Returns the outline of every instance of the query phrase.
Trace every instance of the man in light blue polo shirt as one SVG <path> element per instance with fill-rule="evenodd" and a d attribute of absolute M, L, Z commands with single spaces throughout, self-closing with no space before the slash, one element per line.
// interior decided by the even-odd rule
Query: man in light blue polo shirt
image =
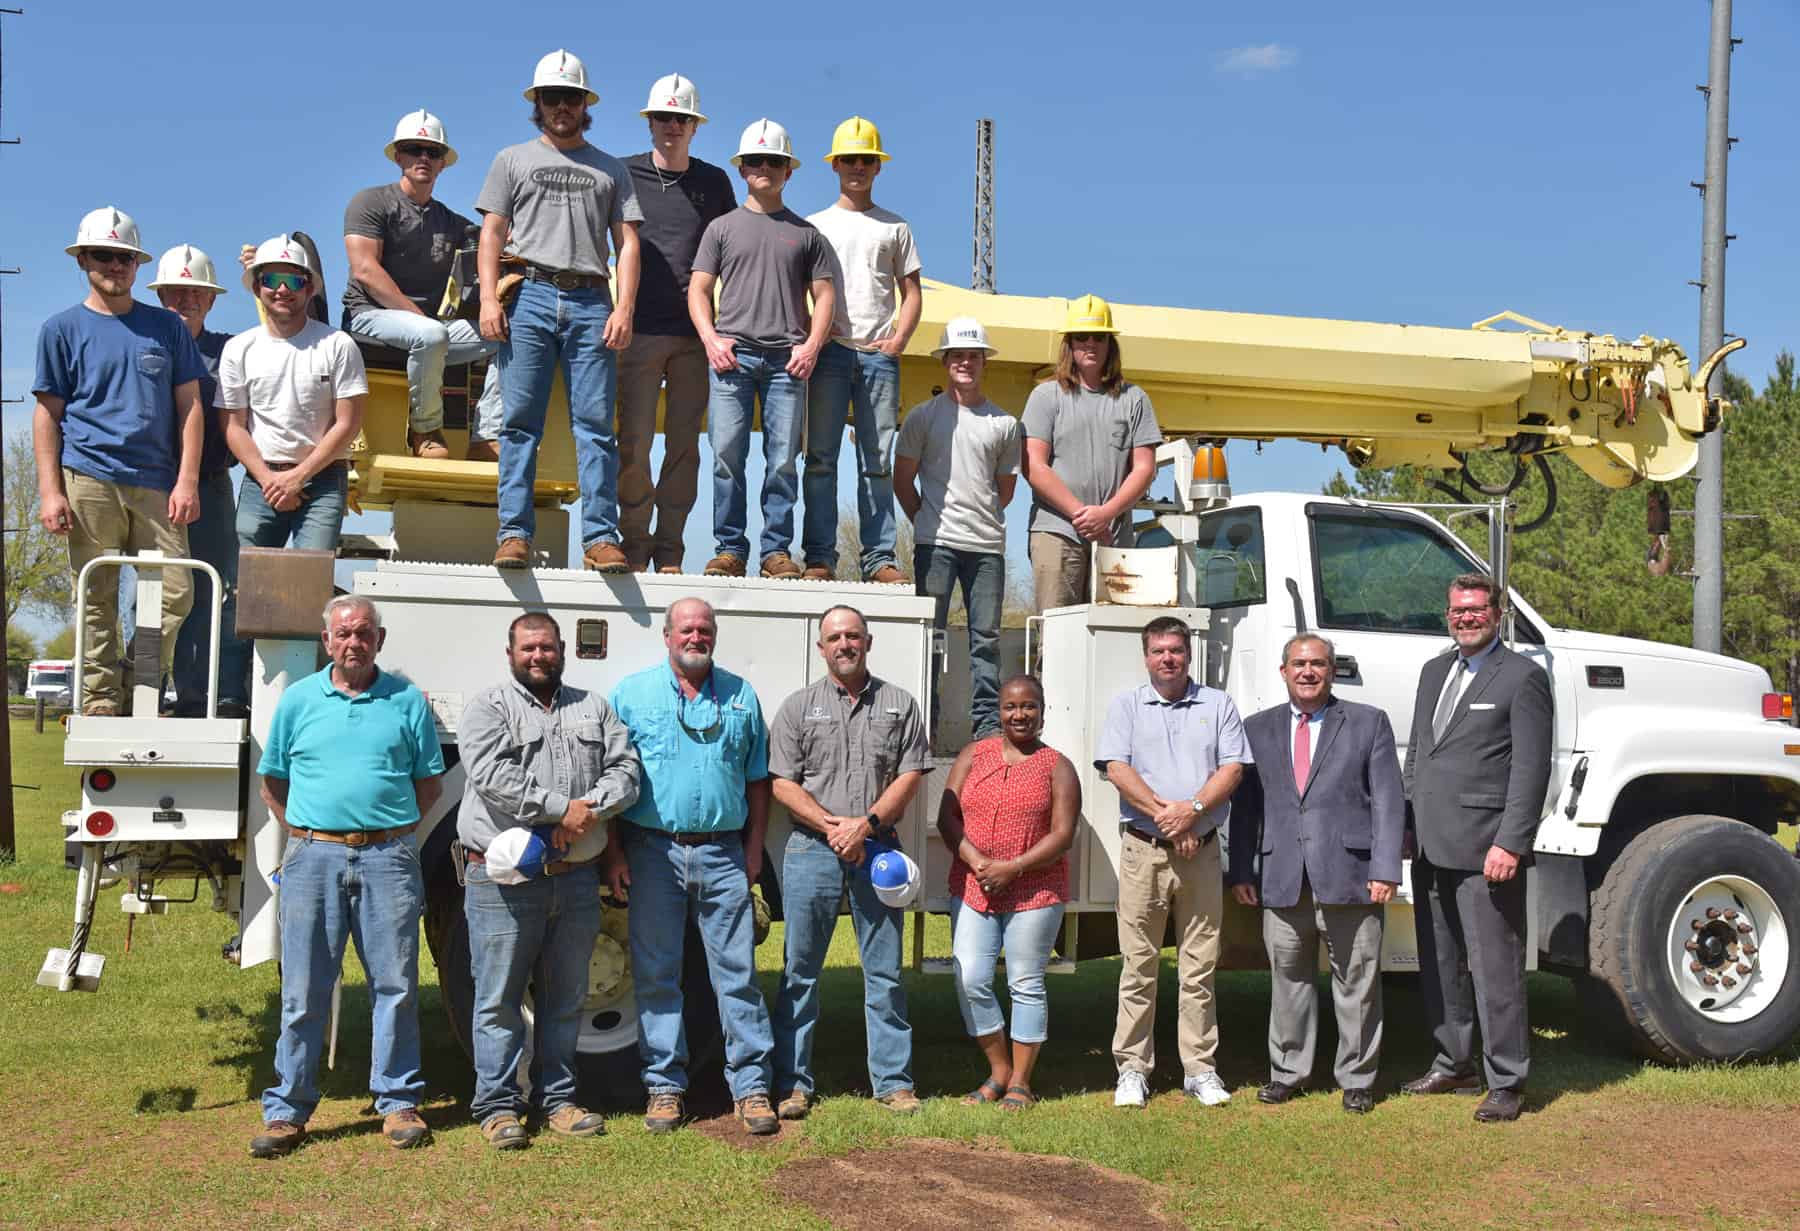
<path fill-rule="evenodd" d="M 277 705 L 258 770 L 262 798 L 288 835 L 278 894 L 282 956 L 281 1027 L 275 1057 L 276 1083 L 263 1092 L 264 1128 L 250 1143 L 253 1158 L 287 1155 L 300 1144 L 319 1099 L 317 1076 L 333 986 L 341 969 L 347 937 L 353 938 L 369 982 L 373 1023 L 370 1087 L 389 1143 L 400 1149 L 429 1144 L 430 1129 L 416 1111 L 424 1091 L 417 1009 L 418 938 L 424 891 L 412 835 L 421 817 L 440 798 L 445 767 L 429 706 L 417 687 L 375 666 L 385 635 L 376 606 L 363 596 L 343 595 L 326 606 L 322 637 L 331 665 L 290 685 Z"/>
<path fill-rule="evenodd" d="M 618 897 L 630 891 L 629 934 L 644 1082 L 649 1096 L 645 1123 L 650 1132 L 669 1133 L 683 1120 L 687 1054 L 681 982 L 687 920 L 698 922 L 726 1039 L 726 1075 L 739 1119 L 753 1135 L 773 1134 L 779 1123 L 769 1097 L 773 1040 L 768 1008 L 756 983 L 750 887 L 760 874 L 769 801 L 768 736 L 756 694 L 746 681 L 712 663 L 717 631 L 713 608 L 696 597 L 671 604 L 664 620 L 668 661 L 629 676 L 615 685 L 609 704 L 630 731 L 643 765 L 638 799 L 612 822 L 614 836 L 603 856 L 605 875 Z"/>
<path fill-rule="evenodd" d="M 1211 1107 L 1231 1098 L 1216 1072 L 1217 1020 L 1212 981 L 1219 954 L 1223 885 L 1217 833 L 1229 815 L 1229 801 L 1251 757 L 1239 713 L 1227 694 L 1191 680 L 1191 632 L 1183 620 L 1167 615 L 1148 622 L 1141 635 L 1149 681 L 1114 697 L 1095 755 L 1095 765 L 1117 789 L 1121 800 L 1118 926 L 1122 963 L 1113 1051 L 1119 1073 L 1114 1106 L 1143 1108 L 1147 1099 L 1147 1080 L 1155 1065 L 1153 1032 L 1161 945 L 1172 909 L 1178 938 L 1178 1041 L 1186 1094 Z"/>

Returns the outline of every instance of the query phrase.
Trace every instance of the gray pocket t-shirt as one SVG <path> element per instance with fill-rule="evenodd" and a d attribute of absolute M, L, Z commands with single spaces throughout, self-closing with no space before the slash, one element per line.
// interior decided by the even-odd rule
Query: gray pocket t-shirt
<path fill-rule="evenodd" d="M 897 456 L 917 461 L 922 503 L 914 527 L 918 543 L 989 554 L 1005 553 L 1004 511 L 999 502 L 999 482 L 1018 469 L 1021 436 L 1019 422 L 988 400 L 973 408 L 958 405 L 949 393 L 942 393 L 911 411 L 903 420 L 896 447 Z"/>
<path fill-rule="evenodd" d="M 643 216 L 630 174 L 621 161 L 589 144 L 564 152 L 540 139 L 505 148 L 496 156 L 476 203 L 477 212 L 507 217 L 511 224 L 511 235 L 504 252 L 546 269 L 604 276 L 608 273 L 608 231 L 611 223 L 641 223 Z"/>
<path fill-rule="evenodd" d="M 382 243 L 380 263 L 400 291 L 426 314 L 434 318 L 445 291 L 454 256 L 473 223 L 435 198 L 422 207 L 414 202 L 394 183 L 358 191 L 345 209 L 344 235 L 376 239 Z M 347 281 L 343 299 L 346 320 L 362 312 L 385 308 L 353 277 Z"/>
<path fill-rule="evenodd" d="M 1063 480 L 1079 503 L 1096 506 L 1114 497 L 1130 470 L 1132 449 L 1141 446 L 1156 446 L 1163 439 L 1148 396 L 1138 387 L 1127 383 L 1116 397 L 1079 387 L 1074 392 L 1064 391 L 1054 379 L 1039 384 L 1029 397 L 1022 416 L 1023 437 L 1049 442 L 1051 470 Z M 1075 542 L 1083 541 L 1067 518 L 1035 499 L 1029 530 L 1054 533 Z M 1114 522 L 1111 546 L 1131 546 L 1129 514 Z"/>

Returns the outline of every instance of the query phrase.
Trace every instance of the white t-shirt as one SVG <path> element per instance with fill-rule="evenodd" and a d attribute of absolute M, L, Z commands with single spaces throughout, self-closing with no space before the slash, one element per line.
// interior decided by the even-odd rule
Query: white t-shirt
<path fill-rule="evenodd" d="M 921 265 L 909 226 L 900 216 L 876 206 L 861 212 L 834 205 L 807 218 L 827 239 L 842 270 L 832 333 L 833 338 L 859 350 L 869 350 L 892 333 L 899 302 L 899 285 L 906 276 L 919 272 Z"/>
<path fill-rule="evenodd" d="M 310 318 L 292 338 L 278 338 L 261 325 L 232 337 L 225 346 L 219 364 L 216 408 L 248 411 L 248 429 L 262 458 L 267 462 L 296 463 L 304 461 L 329 429 L 338 399 L 368 395 L 368 385 L 362 355 L 349 335 Z M 347 458 L 350 442 L 346 442 L 342 456 Z"/>

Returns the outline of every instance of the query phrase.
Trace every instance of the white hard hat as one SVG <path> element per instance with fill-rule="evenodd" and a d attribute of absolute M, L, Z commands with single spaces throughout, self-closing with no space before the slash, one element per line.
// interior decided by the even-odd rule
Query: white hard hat
<path fill-rule="evenodd" d="M 887 848 L 873 855 L 868 862 L 871 881 L 879 899 L 889 907 L 902 909 L 912 904 L 920 890 L 921 878 L 918 864 L 898 848 Z"/>
<path fill-rule="evenodd" d="M 158 261 L 155 281 L 149 282 L 149 289 L 176 289 L 186 287 L 207 290 L 220 294 L 226 293 L 226 289 L 218 283 L 214 263 L 207 253 L 191 245 L 180 245 L 165 252 Z"/>
<path fill-rule="evenodd" d="M 639 115 L 647 116 L 653 113 L 678 114 L 692 117 L 699 123 L 706 123 L 707 117 L 698 110 L 699 104 L 697 89 L 692 81 L 676 73 L 658 79 L 651 87 L 647 103 Z"/>
<path fill-rule="evenodd" d="M 789 159 L 790 169 L 798 167 L 800 161 L 794 157 L 788 132 L 783 126 L 766 118 L 754 122 L 743 131 L 738 151 L 729 159 L 733 165 L 741 165 L 742 156 L 750 154 L 780 155 Z"/>
<path fill-rule="evenodd" d="M 456 152 L 448 143 L 441 119 L 423 109 L 403 115 L 396 125 L 393 139 L 384 148 L 384 156 L 391 161 L 395 158 L 397 144 L 423 141 L 441 146 L 444 150 L 443 165 L 446 169 L 454 164 L 458 158 Z"/>
<path fill-rule="evenodd" d="M 560 49 L 541 58 L 534 71 L 532 85 L 523 92 L 525 99 L 535 102 L 537 88 L 570 88 L 583 90 L 590 105 L 599 102 L 599 96 L 589 87 L 585 66 L 580 59 L 567 51 Z"/>
<path fill-rule="evenodd" d="M 65 247 L 65 252 L 74 256 L 83 248 L 113 249 L 135 253 L 139 265 L 152 261 L 152 255 L 141 247 L 138 228 L 131 216 L 110 205 L 88 212 L 80 221 L 75 242 Z"/>
<path fill-rule="evenodd" d="M 552 849 L 545 836 L 556 827 L 547 825 L 537 828 L 511 827 L 501 831 L 484 852 L 484 863 L 490 880 L 497 884 L 518 885 L 545 875 L 545 865 L 553 860 Z"/>
<path fill-rule="evenodd" d="M 949 350 L 979 349 L 991 355 L 998 353 L 998 349 L 990 344 L 982 324 L 976 318 L 965 316 L 950 319 L 945 324 L 938 344 L 931 353 L 934 357 L 941 358 Z"/>
<path fill-rule="evenodd" d="M 265 241 L 256 248 L 248 271 L 254 276 L 263 266 L 276 265 L 290 265 L 300 267 L 316 278 L 318 272 L 312 268 L 305 246 L 289 234 L 282 234 Z"/>

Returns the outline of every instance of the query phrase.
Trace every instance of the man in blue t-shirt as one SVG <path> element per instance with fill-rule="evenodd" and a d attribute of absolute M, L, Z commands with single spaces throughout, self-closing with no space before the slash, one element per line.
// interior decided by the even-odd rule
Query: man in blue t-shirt
<path fill-rule="evenodd" d="M 75 242 L 66 248 L 87 277 L 90 292 L 82 302 L 46 320 L 38 336 L 33 427 L 40 520 L 50 532 L 67 537 L 73 571 L 100 556 L 153 549 L 170 558 L 188 555 L 187 527 L 199 512 L 198 480 L 203 440 L 199 379 L 206 367 L 189 331 L 175 313 L 137 302 L 131 294 L 138 264 L 150 261 L 131 216 L 105 206 L 83 217 Z M 112 717 L 122 713 L 117 585 L 109 568 L 91 587 L 84 615 L 83 714 Z M 166 570 L 162 579 L 161 666 L 168 671 L 193 591 L 186 570 Z"/>

